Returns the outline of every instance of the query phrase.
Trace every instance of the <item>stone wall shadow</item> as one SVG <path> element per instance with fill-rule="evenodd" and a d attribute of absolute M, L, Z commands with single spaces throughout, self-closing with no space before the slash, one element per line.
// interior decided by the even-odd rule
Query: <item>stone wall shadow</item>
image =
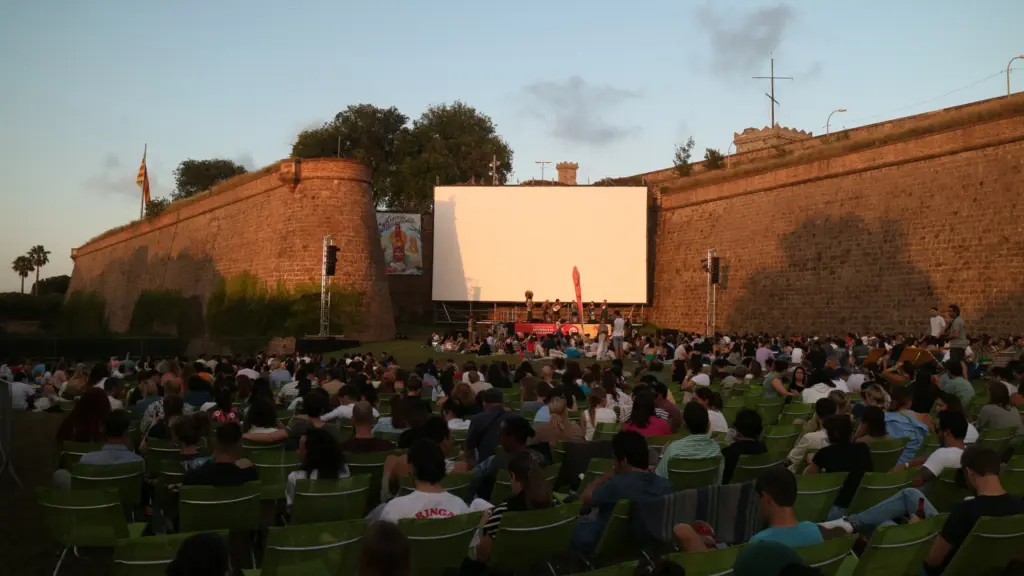
<path fill-rule="evenodd" d="M 464 264 L 461 257 L 462 249 L 458 235 L 454 233 L 447 238 L 443 239 L 443 243 L 439 243 L 438 232 L 438 222 L 457 222 L 458 217 L 455 202 L 451 201 L 437 201 L 434 206 L 434 242 L 433 259 L 432 282 L 436 282 L 438 278 L 464 278 L 462 302 L 479 300 L 479 288 L 471 278 L 466 278 Z"/>
<path fill-rule="evenodd" d="M 831 216 L 817 215 L 806 218 L 792 231 L 781 236 L 778 240 L 786 261 L 784 268 L 769 268 L 743 273 L 744 279 L 738 286 L 734 279 L 732 289 L 740 293 L 730 298 L 732 304 L 726 315 L 726 329 L 741 331 L 844 333 L 851 331 L 885 331 L 920 332 L 924 330 L 929 308 L 938 302 L 930 277 L 909 260 L 907 234 L 902 222 L 888 219 L 869 222 L 856 215 Z"/>
<path fill-rule="evenodd" d="M 1024 334 L 1024 279 L 1018 279 L 1018 288 L 1013 292 L 992 295 L 991 299 L 986 298 L 983 305 L 979 308 L 973 310 L 969 308 L 963 311 L 965 321 L 967 325 L 969 337 L 979 337 L 986 333 L 995 337 Z M 1016 241 L 1011 243 L 1008 236 L 1004 235 L 999 239 L 1004 243 L 1012 245 L 1007 254 L 1019 255 L 1024 254 L 1024 242 Z"/>

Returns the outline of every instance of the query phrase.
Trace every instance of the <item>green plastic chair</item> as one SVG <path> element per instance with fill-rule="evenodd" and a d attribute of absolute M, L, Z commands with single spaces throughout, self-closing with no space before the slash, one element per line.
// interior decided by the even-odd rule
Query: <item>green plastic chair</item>
<path fill-rule="evenodd" d="M 532 409 L 521 409 L 519 413 L 521 417 L 525 419 L 532 424 L 539 408 L 534 408 Z"/>
<path fill-rule="evenodd" d="M 503 502 L 512 495 L 511 481 L 509 473 L 505 468 L 498 472 L 491 494 L 490 501 L 494 503 L 499 503 Z M 546 480 L 550 483 L 553 491 L 560 472 L 561 465 L 555 465 L 545 467 L 542 472 Z"/>
<path fill-rule="evenodd" d="M 1017 456 L 1013 456 L 1005 466 L 1000 476 L 1000 481 L 1004 489 L 1009 493 L 1019 497 L 1024 497 L 1024 454 Z"/>
<path fill-rule="evenodd" d="M 1010 445 L 1015 440 L 1016 428 L 1012 427 L 1007 428 L 989 429 L 980 432 L 977 440 L 975 446 L 988 448 L 992 450 L 997 454 L 1002 454 Z"/>
<path fill-rule="evenodd" d="M 638 562 L 632 561 L 614 565 L 583 573 L 579 573 L 572 576 L 632 576 L 636 570 Z"/>
<path fill-rule="evenodd" d="M 594 558 L 604 561 L 635 557 L 639 554 L 639 549 L 634 543 L 630 521 L 630 500 L 619 500 L 615 506 L 593 554 Z"/>
<path fill-rule="evenodd" d="M 182 486 L 179 498 L 179 527 L 181 532 L 196 532 L 226 530 L 256 530 L 259 526 L 260 500 L 260 483 L 251 482 L 244 485 L 223 487 L 199 486 Z"/>
<path fill-rule="evenodd" d="M 761 416 L 764 424 L 770 426 L 775 425 L 778 421 L 784 407 L 784 399 L 780 397 L 778 398 L 763 398 L 756 404 L 755 409 Z"/>
<path fill-rule="evenodd" d="M 278 408 L 276 418 L 278 423 L 286 426 L 294 415 L 293 411 L 286 408 Z"/>
<path fill-rule="evenodd" d="M 940 532 L 948 516 L 943 514 L 927 518 L 913 524 L 891 525 L 876 528 L 873 532 L 867 546 L 858 560 L 852 576 L 898 575 L 903 576 L 916 576 L 931 546 L 933 540 Z"/>
<path fill-rule="evenodd" d="M 141 452 L 145 459 L 147 471 L 154 471 L 158 469 L 159 463 L 165 460 L 170 460 L 175 461 L 180 460 L 180 448 L 171 441 L 158 438 L 147 438 L 145 450 Z"/>
<path fill-rule="evenodd" d="M 847 477 L 848 473 L 842 472 L 840 473 L 832 473 L 796 476 L 797 480 L 797 497 L 794 507 L 795 513 L 799 521 L 821 522 L 825 521 L 831 508 Z"/>
<path fill-rule="evenodd" d="M 564 461 L 566 450 L 565 445 L 565 441 L 560 440 L 550 445 L 551 454 L 554 463 L 559 464 L 563 463 Z"/>
<path fill-rule="evenodd" d="M 368 492 L 370 491 L 370 475 L 360 474 L 346 478 L 332 479 L 305 479 L 296 481 L 295 494 L 291 510 L 290 524 L 309 524 L 345 520 L 362 519 L 367 511 Z"/>
<path fill-rule="evenodd" d="M 53 574 L 57 576 L 68 549 L 82 547 L 113 548 L 119 539 L 138 538 L 146 527 L 145 523 L 127 524 L 125 518 L 118 489 L 90 490 L 62 490 L 46 488 L 36 488 L 37 501 L 42 509 L 42 517 L 49 536 L 63 549 Z"/>
<path fill-rule="evenodd" d="M 507 512 L 503 514 L 494 540 L 491 556 L 488 563 L 489 569 L 499 572 L 515 572 L 541 564 L 546 564 L 553 574 L 552 559 L 559 554 L 564 554 L 570 547 L 570 542 L 581 504 L 577 502 L 547 509 L 518 512 Z"/>
<path fill-rule="evenodd" d="M 946 468 L 940 474 L 939 478 L 936 479 L 929 488 L 928 495 L 928 500 L 938 511 L 943 513 L 950 512 L 953 505 L 958 502 L 962 501 L 970 495 L 969 490 L 964 486 L 959 486 L 956 481 L 959 469 L 953 468 Z"/>
<path fill-rule="evenodd" d="M 793 403 L 784 405 L 784 406 L 781 416 L 797 418 L 804 420 L 809 420 L 814 414 L 815 405 L 799 402 L 793 402 Z"/>
<path fill-rule="evenodd" d="M 368 491 L 367 509 L 371 510 L 379 503 L 383 472 L 385 462 L 388 457 L 395 454 L 403 454 L 400 450 L 346 454 L 346 462 L 351 475 L 365 474 L 370 476 L 370 486 L 374 488 Z"/>
<path fill-rule="evenodd" d="M 195 534 L 189 533 L 175 534 L 124 539 L 118 540 L 115 544 L 113 555 L 113 576 L 165 576 L 167 572 L 167 567 L 175 557 L 183 541 Z M 226 538 L 229 533 L 222 531 L 217 533 Z"/>
<path fill-rule="evenodd" d="M 251 453 L 250 459 L 259 472 L 259 479 L 262 486 L 261 491 L 263 499 L 272 500 L 285 498 L 288 474 L 301 468 L 301 462 L 297 453 L 280 450 L 259 450 Z"/>
<path fill-rule="evenodd" d="M 676 457 L 669 460 L 668 465 L 668 471 L 669 479 L 675 491 L 681 491 L 715 485 L 719 483 L 723 457 L 717 457 L 701 459 L 689 459 Z"/>
<path fill-rule="evenodd" d="M 71 486 L 73 490 L 91 490 L 114 489 L 118 491 L 122 505 L 126 513 L 133 513 L 135 508 L 139 506 L 141 502 L 142 487 L 144 479 L 144 462 L 140 461 L 113 465 L 91 465 L 79 463 L 72 465 L 70 472 L 71 478 Z"/>
<path fill-rule="evenodd" d="M 745 408 L 746 404 L 742 394 L 738 397 L 729 398 L 725 400 L 723 407 L 721 411 L 728 424 L 732 425 L 735 421 L 738 412 Z"/>
<path fill-rule="evenodd" d="M 656 448 L 663 448 L 669 444 L 688 435 L 686 431 L 682 431 L 673 435 L 655 436 L 647 437 L 646 439 L 649 447 Z"/>
<path fill-rule="evenodd" d="M 869 472 L 864 474 L 857 490 L 847 510 L 847 514 L 859 513 L 892 496 L 904 488 L 909 487 L 919 468 L 915 467 L 894 472 Z"/>
<path fill-rule="evenodd" d="M 731 485 L 755 480 L 767 469 L 778 466 L 784 466 L 788 452 L 767 453 L 758 455 L 741 455 L 738 461 L 732 477 L 730 481 Z"/>
<path fill-rule="evenodd" d="M 591 458 L 589 462 L 580 485 L 579 490 L 582 494 L 582 490 L 591 483 L 599 478 L 610 470 L 611 470 L 614 462 L 612 458 Z"/>
<path fill-rule="evenodd" d="M 444 518 L 403 519 L 398 522 L 398 527 L 409 539 L 414 574 L 418 576 L 439 576 L 450 570 L 457 570 L 466 556 L 470 544 L 483 516 L 483 511 Z"/>
<path fill-rule="evenodd" d="M 762 437 L 766 447 L 769 452 L 789 452 L 794 447 L 802 432 L 802 426 L 793 424 L 788 425 L 780 425 L 768 426 L 764 431 Z"/>
<path fill-rule="evenodd" d="M 363 519 L 347 521 L 297 525 L 269 528 L 261 571 L 245 571 L 246 575 L 273 576 L 288 576 L 295 575 L 310 576 L 322 574 L 326 576 L 355 573 L 367 523 Z"/>
<path fill-rule="evenodd" d="M 944 576 L 972 576 L 984 574 L 1002 573 L 1004 568 L 1015 558 L 1024 545 L 1024 515 L 1015 515 L 1002 517 L 982 517 L 975 525 L 970 533 L 944 571 Z"/>
<path fill-rule="evenodd" d="M 941 446 L 940 442 L 935 434 L 931 434 L 925 437 L 915 456 L 916 457 L 923 457 L 927 458 Z"/>
<path fill-rule="evenodd" d="M 396 444 L 396 446 L 402 433 L 401 431 L 379 431 L 374 433 L 374 436 L 381 439 L 387 440 Z"/>
<path fill-rule="evenodd" d="M 467 472 L 446 474 L 440 483 L 443 488 L 450 493 L 457 496 L 465 501 L 471 501 L 469 489 L 472 476 L 472 471 Z M 409 475 L 402 479 L 400 488 L 402 495 L 410 493 L 415 489 L 414 481 Z"/>
<path fill-rule="evenodd" d="M 893 469 L 896 465 L 903 453 L 909 441 L 908 437 L 885 440 L 877 440 L 868 444 L 870 450 L 873 469 L 877 472 L 885 472 Z"/>
<path fill-rule="evenodd" d="M 702 552 L 690 553 L 683 552 L 666 555 L 665 559 L 675 562 L 685 569 L 686 576 L 727 576 L 732 574 L 736 558 L 746 544 Z"/>
<path fill-rule="evenodd" d="M 255 454 L 267 452 L 283 452 L 285 447 L 284 442 L 265 444 L 257 443 L 253 443 L 243 440 L 243 449 L 244 457 L 251 460 Z"/>
<path fill-rule="evenodd" d="M 464 443 L 468 436 L 468 429 L 456 429 L 451 431 L 452 441 L 455 443 L 460 444 Z M 397 438 L 395 441 L 397 444 Z"/>
<path fill-rule="evenodd" d="M 77 463 L 84 454 L 101 450 L 104 444 L 100 443 L 95 443 L 73 442 L 66 441 L 62 443 L 62 449 L 60 457 L 60 469 L 70 469 L 72 465 Z"/>
<path fill-rule="evenodd" d="M 156 460 L 154 468 L 147 468 L 148 473 L 156 475 L 160 484 L 164 486 L 175 485 L 181 485 L 183 482 L 185 470 L 180 461 L 176 460 Z"/>
<path fill-rule="evenodd" d="M 603 440 L 611 440 L 621 429 L 621 425 L 618 423 L 598 423 L 595 428 L 593 439 L 594 441 Z"/>
<path fill-rule="evenodd" d="M 853 546 L 858 539 L 858 535 L 849 535 L 844 537 L 832 539 L 819 544 L 794 548 L 806 565 L 816 568 L 821 571 L 821 576 L 836 576 L 846 558 L 851 554 Z"/>

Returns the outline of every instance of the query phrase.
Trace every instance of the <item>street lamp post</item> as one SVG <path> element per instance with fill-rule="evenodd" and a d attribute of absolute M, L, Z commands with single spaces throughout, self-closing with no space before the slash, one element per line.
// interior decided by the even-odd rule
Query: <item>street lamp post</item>
<path fill-rule="evenodd" d="M 826 124 L 826 134 L 829 134 L 830 124 L 831 117 L 836 113 L 843 113 L 847 111 L 845 108 L 840 108 L 831 112 L 829 116 L 828 117 Z"/>
<path fill-rule="evenodd" d="M 1006 74 L 1007 82 L 1007 96 L 1011 96 L 1011 86 L 1010 82 L 1011 66 L 1013 61 L 1017 59 L 1024 59 L 1024 55 L 1019 55 L 1011 58 L 1007 66 Z"/>

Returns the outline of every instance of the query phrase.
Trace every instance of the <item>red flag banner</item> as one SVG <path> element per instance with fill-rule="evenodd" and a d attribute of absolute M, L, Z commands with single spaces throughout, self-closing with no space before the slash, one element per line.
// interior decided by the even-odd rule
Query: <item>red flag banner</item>
<path fill-rule="evenodd" d="M 574 284 L 577 307 L 581 328 L 582 332 L 583 318 L 584 312 L 581 294 L 581 278 L 577 267 L 574 265 L 572 275 Z"/>

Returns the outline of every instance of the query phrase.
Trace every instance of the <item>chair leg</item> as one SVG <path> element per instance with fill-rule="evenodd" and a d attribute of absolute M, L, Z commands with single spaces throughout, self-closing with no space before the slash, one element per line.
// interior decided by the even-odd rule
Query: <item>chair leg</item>
<path fill-rule="evenodd" d="M 550 561 L 545 563 L 546 564 L 552 576 L 558 576 L 556 571 L 552 565 Z"/>
<path fill-rule="evenodd" d="M 57 564 L 53 572 L 53 576 L 57 576 L 58 574 L 66 554 L 68 550 L 68 547 L 64 547 L 61 553 Z"/>

